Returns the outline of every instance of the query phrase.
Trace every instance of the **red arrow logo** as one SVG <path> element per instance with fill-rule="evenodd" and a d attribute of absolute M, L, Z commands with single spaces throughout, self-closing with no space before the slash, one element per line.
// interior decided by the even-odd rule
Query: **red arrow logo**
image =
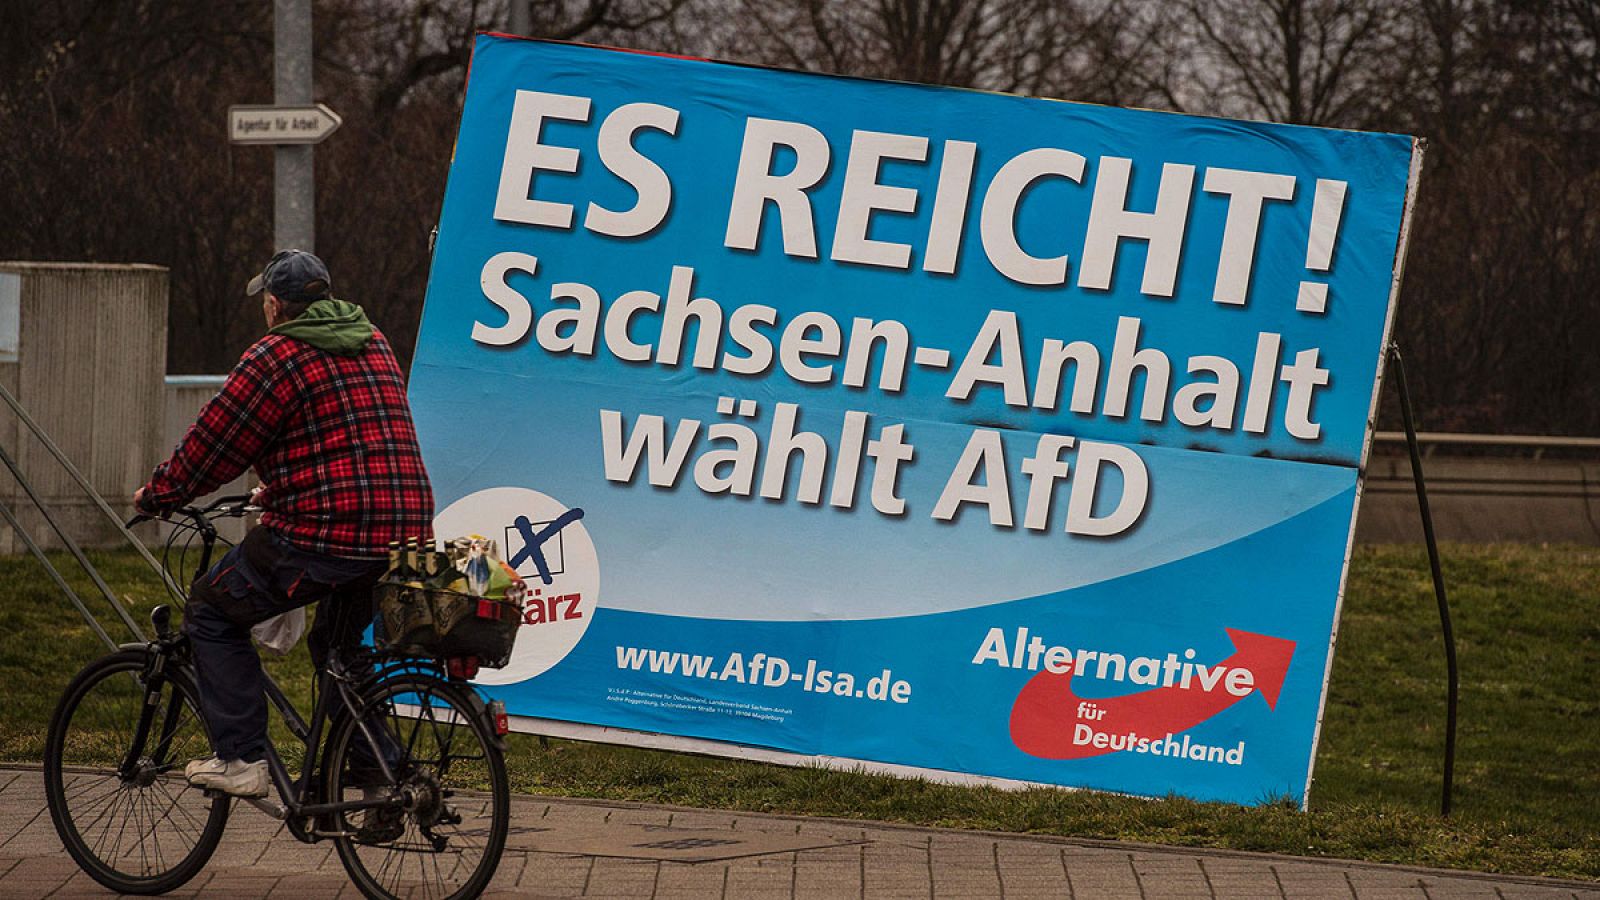
<path fill-rule="evenodd" d="M 1204 675 L 1211 687 L 1203 689 L 1201 677 L 1192 678 L 1189 689 L 1176 684 L 1121 696 L 1085 700 L 1072 693 L 1072 670 L 1060 673 L 1041 671 L 1027 682 L 1015 702 L 1010 719 L 1011 735 L 1016 746 L 1029 755 L 1050 759 L 1086 758 L 1126 749 L 1139 738 L 1156 740 L 1194 728 L 1245 698 L 1226 689 L 1228 675 L 1237 670 L 1247 670 L 1253 675 L 1253 693 L 1259 691 L 1269 708 L 1274 708 L 1296 646 L 1294 641 L 1226 628 L 1237 652 L 1211 667 L 1195 667 L 1196 676 Z M 1117 740 L 1097 744 L 1082 737 L 1085 726 L 1090 732 L 1113 735 Z"/>

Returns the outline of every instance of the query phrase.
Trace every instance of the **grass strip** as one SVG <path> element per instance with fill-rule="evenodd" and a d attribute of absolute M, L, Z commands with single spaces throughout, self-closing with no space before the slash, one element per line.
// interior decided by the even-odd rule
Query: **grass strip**
<path fill-rule="evenodd" d="M 1250 807 L 1173 798 L 1151 800 L 1059 790 L 1002 791 L 815 768 L 794 768 L 623 747 L 512 737 L 508 761 L 515 790 L 572 796 L 799 814 L 1332 857 L 1522 874 L 1600 879 L 1600 609 L 1600 549 L 1506 545 L 1446 545 L 1444 553 L 1462 673 L 1454 816 L 1438 816 L 1443 747 L 1445 677 L 1439 626 L 1424 550 L 1409 546 L 1359 547 L 1352 563 L 1308 814 L 1282 802 Z M 8 687 L 0 730 L 0 760 L 39 761 L 49 714 L 69 678 L 102 650 L 91 632 L 29 557 L 0 557 L 0 682 Z M 133 552 L 91 554 L 105 576 L 141 613 L 166 598 L 160 585 Z M 299 704 L 309 702 L 310 665 L 303 649 L 267 664 Z M 294 743 L 275 727 L 280 749 Z"/>

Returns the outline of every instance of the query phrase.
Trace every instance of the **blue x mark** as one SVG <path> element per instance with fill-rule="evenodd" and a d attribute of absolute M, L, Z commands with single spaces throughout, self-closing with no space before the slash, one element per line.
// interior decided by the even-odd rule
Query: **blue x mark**
<path fill-rule="evenodd" d="M 511 569 L 517 569 L 524 562 L 531 558 L 535 565 L 540 579 L 547 585 L 551 584 L 553 579 L 541 547 L 546 540 L 555 535 L 564 527 L 584 517 L 584 511 L 580 508 L 574 508 L 565 512 L 538 532 L 534 532 L 532 522 L 524 515 L 519 515 L 513 523 L 524 541 L 524 547 L 515 554 L 509 562 Z"/>

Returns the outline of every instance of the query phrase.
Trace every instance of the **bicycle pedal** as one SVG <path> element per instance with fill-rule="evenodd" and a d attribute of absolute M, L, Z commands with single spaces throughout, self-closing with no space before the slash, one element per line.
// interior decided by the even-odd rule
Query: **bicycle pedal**
<path fill-rule="evenodd" d="M 240 798 L 270 817 L 279 820 L 284 820 L 287 816 L 287 809 L 282 805 L 264 798 Z"/>
<path fill-rule="evenodd" d="M 353 831 L 328 831 L 317 829 L 313 829 L 309 833 L 315 837 L 324 838 L 356 838 L 359 832 Z"/>

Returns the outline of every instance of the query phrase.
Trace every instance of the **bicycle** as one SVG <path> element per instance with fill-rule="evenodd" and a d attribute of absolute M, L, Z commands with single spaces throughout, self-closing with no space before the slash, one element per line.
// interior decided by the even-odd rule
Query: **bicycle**
<path fill-rule="evenodd" d="M 294 778 L 270 740 L 266 757 L 277 800 L 250 800 L 304 843 L 332 840 L 345 870 L 365 897 L 475 898 L 491 880 L 504 849 L 509 823 L 509 786 L 503 757 L 504 713 L 486 703 L 449 661 L 361 649 L 353 655 L 335 653 L 314 680 L 312 718 L 305 720 L 270 676 L 266 681 L 269 704 L 304 748 L 300 774 Z M 186 782 L 181 769 L 190 758 L 209 755 L 212 746 L 200 708 L 188 638 L 172 627 L 171 606 L 161 604 L 150 613 L 156 636 L 151 642 L 128 644 L 83 668 L 68 685 L 49 722 L 44 769 L 48 809 L 68 853 L 97 883 L 120 893 L 160 894 L 184 885 L 204 867 L 217 847 L 231 810 L 231 797 L 202 791 Z M 162 559 L 170 570 L 177 536 L 188 533 L 177 566 L 181 569 L 197 536 L 202 545 L 196 575 L 208 571 L 218 534 L 211 518 L 240 517 L 252 510 L 246 497 L 225 497 L 204 508 L 184 507 Z"/>

